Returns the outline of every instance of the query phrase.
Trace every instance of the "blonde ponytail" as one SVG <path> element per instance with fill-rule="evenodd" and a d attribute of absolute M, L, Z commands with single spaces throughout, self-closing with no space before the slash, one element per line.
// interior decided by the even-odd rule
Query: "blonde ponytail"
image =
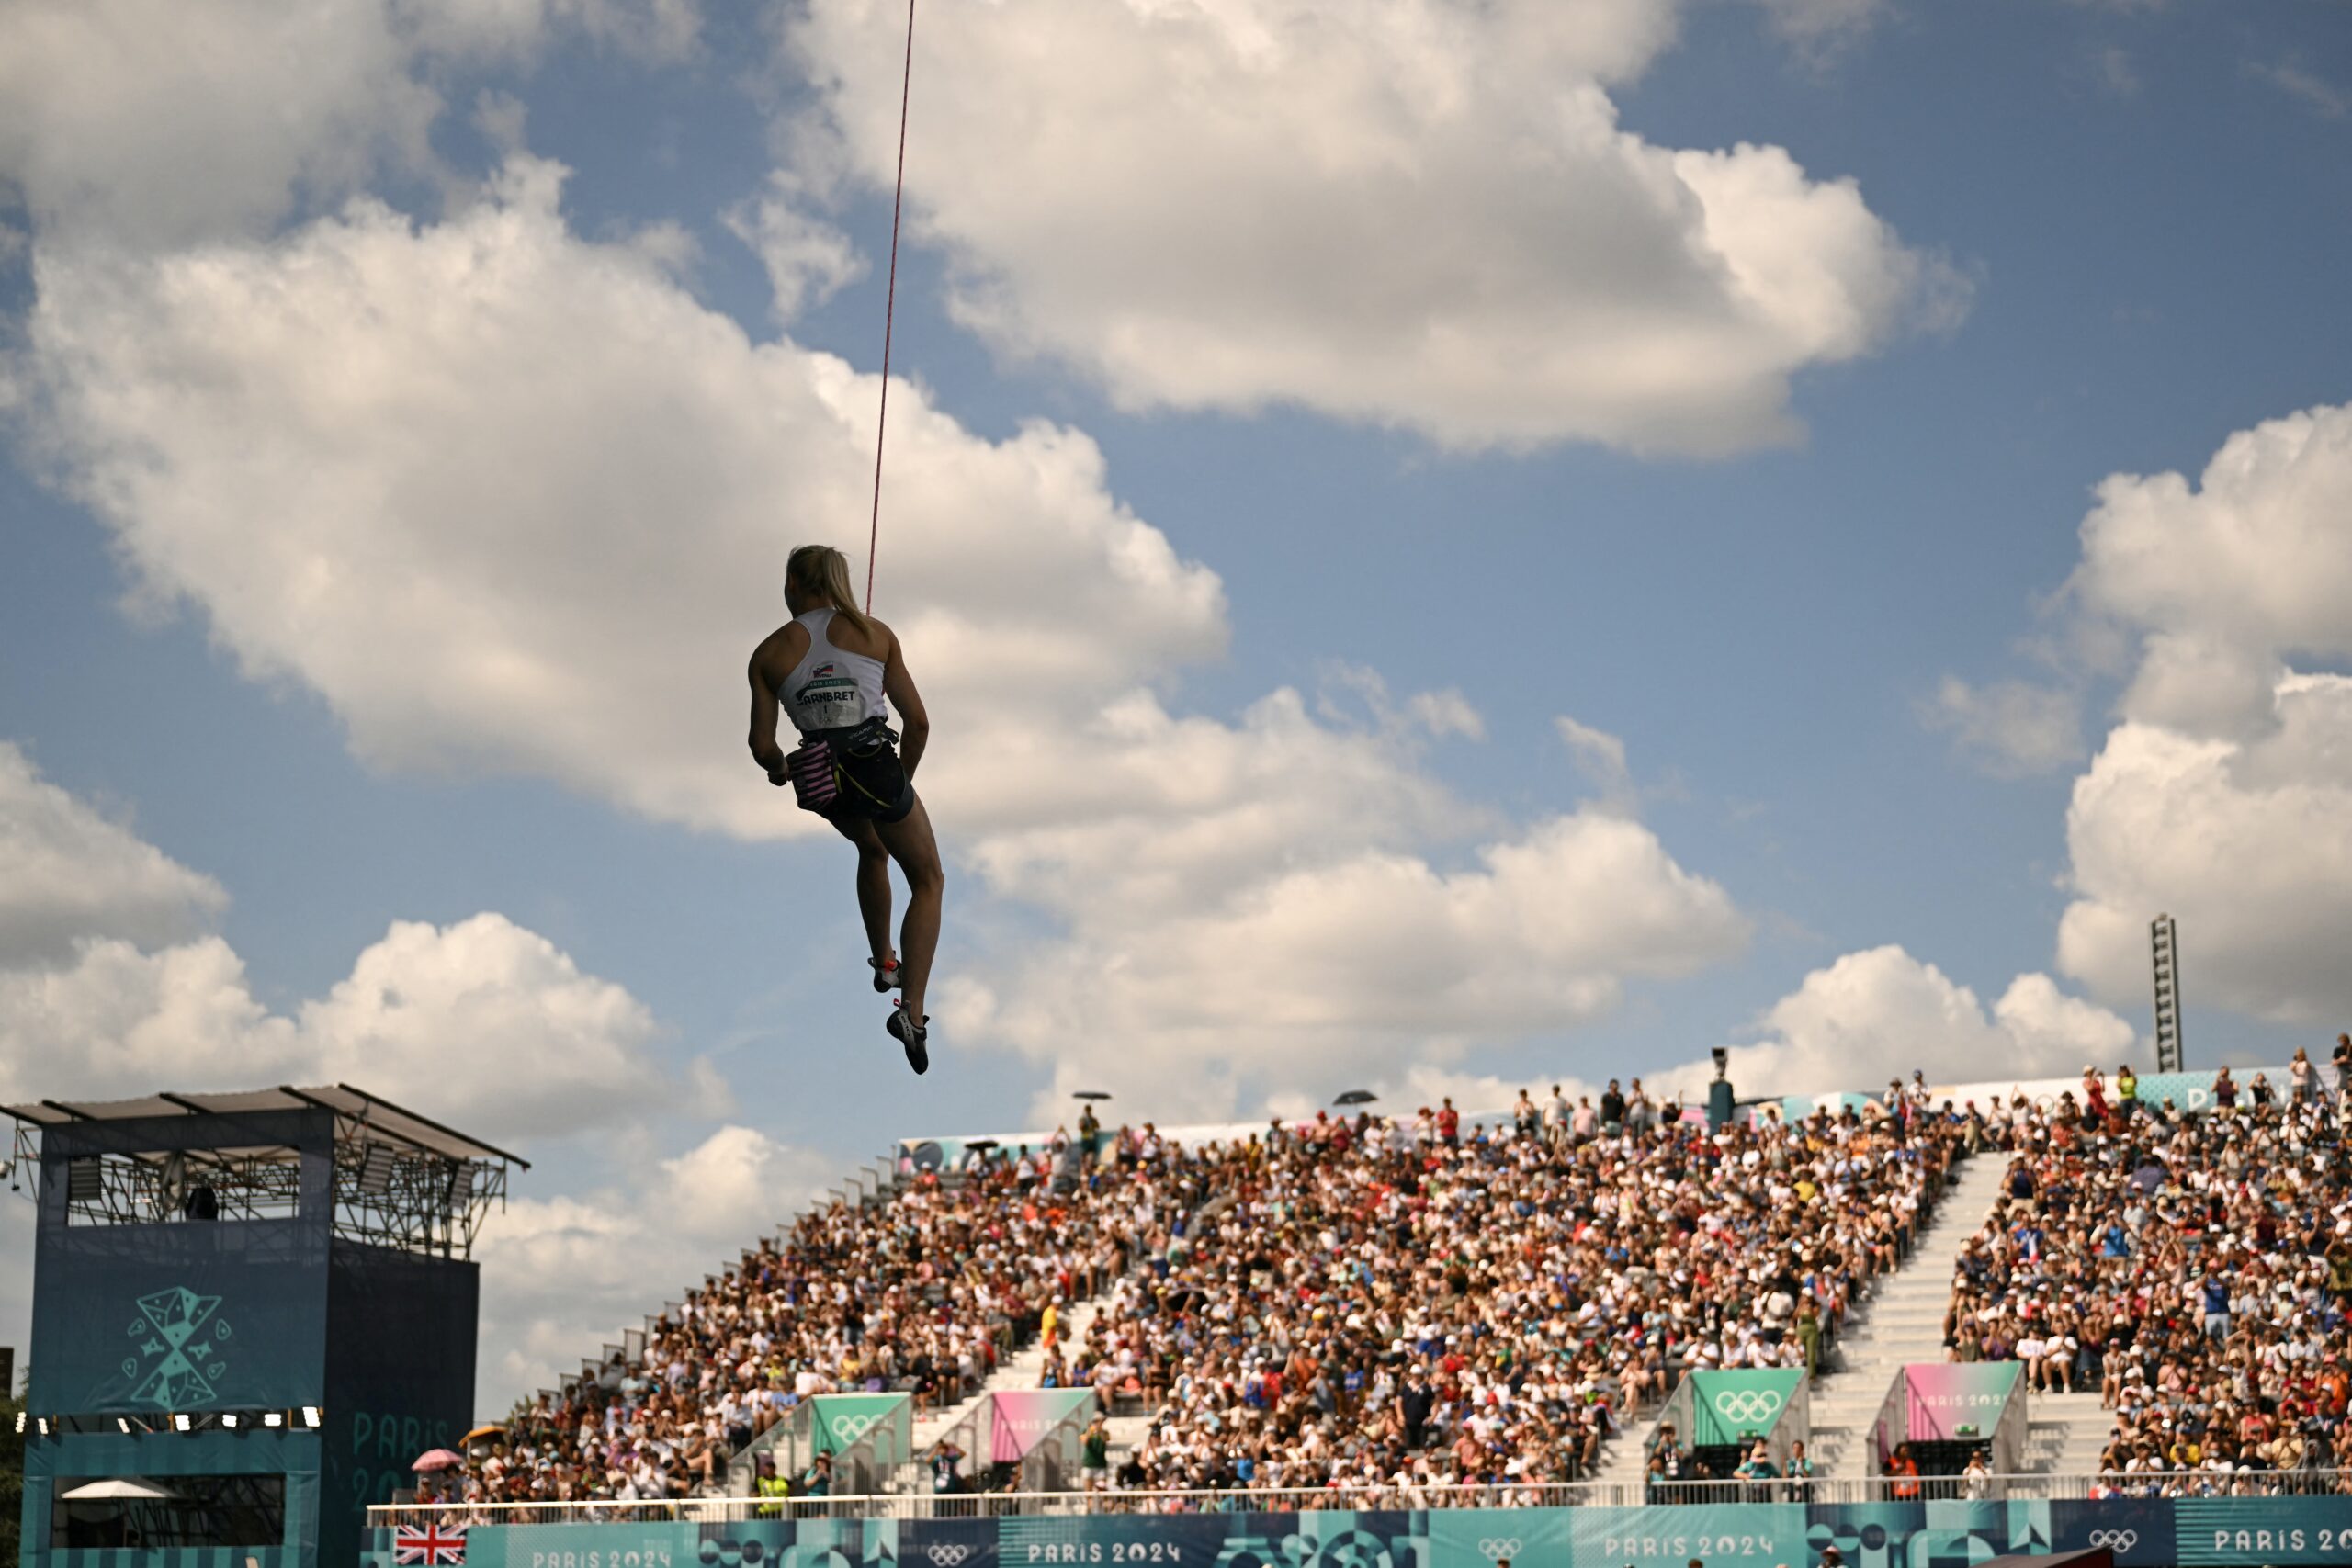
<path fill-rule="evenodd" d="M 864 636 L 872 637 L 875 623 L 858 608 L 845 556 L 832 547 L 812 544 L 797 547 L 788 558 L 787 581 L 803 598 L 823 604 L 830 604 L 839 615 Z"/>

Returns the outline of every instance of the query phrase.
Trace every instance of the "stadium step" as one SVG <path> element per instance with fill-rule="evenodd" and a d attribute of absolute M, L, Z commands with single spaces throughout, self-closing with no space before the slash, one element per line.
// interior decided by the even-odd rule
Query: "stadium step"
<path fill-rule="evenodd" d="M 914 1424 L 910 1461 L 899 1470 L 896 1491 L 921 1491 L 920 1480 L 927 1474 L 926 1465 L 932 1448 L 958 1424 L 972 1415 L 990 1393 L 1037 1389 L 1045 1367 L 1046 1348 L 1037 1341 L 1002 1361 L 974 1394 L 958 1404 L 933 1410 Z M 1069 1304 L 1069 1326 L 1064 1342 L 1082 1342 L 1099 1310 L 1098 1300 L 1091 1298 Z"/>
<path fill-rule="evenodd" d="M 1111 1463 L 1115 1468 L 1130 1453 L 1141 1448 L 1149 1437 L 1154 1419 L 1150 1415 L 1114 1416 L 1106 1421 Z"/>
<path fill-rule="evenodd" d="M 1592 1479 L 1600 1483 L 1626 1487 L 1640 1485 L 1646 1470 L 1646 1451 L 1655 1434 L 1657 1416 L 1654 1410 L 1647 1416 L 1634 1421 L 1607 1443 Z"/>
<path fill-rule="evenodd" d="M 1826 1371 L 1816 1379 L 1812 1391 L 1808 1450 L 1817 1474 L 1826 1477 L 1868 1473 L 1868 1438 L 1897 1370 L 1910 1361 L 1943 1359 L 1942 1327 L 1957 1254 L 1993 1207 L 2004 1168 L 1996 1157 L 1978 1157 L 1960 1163 L 1953 1184 L 1916 1241 L 1911 1258 L 1857 1307 Z M 1596 1480 L 1629 1486 L 1641 1483 L 1659 1414 L 1652 1411 L 1607 1449 Z"/>
<path fill-rule="evenodd" d="M 1912 1257 L 1874 1292 L 1841 1338 L 1833 1370 L 1815 1381 L 1812 1399 L 1810 1455 L 1820 1476 L 1867 1477 L 1876 1468 L 1868 1438 L 1896 1375 L 1905 1364 L 1945 1359 L 1942 1327 L 1957 1258 L 1962 1246 L 1980 1227 L 1996 1202 L 2005 1168 L 1999 1157 L 1987 1154 L 1960 1163 L 1953 1182 L 1915 1245 Z"/>
<path fill-rule="evenodd" d="M 2062 1394 L 2045 1393 L 2030 1396 L 2028 1468 L 2037 1472 L 2073 1475 L 2097 1474 L 2101 1455 L 2115 1423 L 2113 1413 L 2102 1408 L 2097 1391 Z"/>
<path fill-rule="evenodd" d="M 923 1490 L 928 1478 L 927 1461 L 933 1447 L 961 1422 L 974 1414 L 989 1393 L 1038 1388 L 1046 1355 L 1042 1343 L 1034 1343 L 1003 1360 L 974 1393 L 958 1403 L 929 1411 L 913 1423 L 910 1456 L 894 1472 L 889 1490 L 903 1493 Z M 724 1487 L 714 1489 L 719 1495 L 737 1497 L 751 1495 L 757 1456 L 768 1444 L 755 1443 L 732 1458 Z M 1069 1337 L 1082 1339 L 1099 1310 L 1096 1300 L 1087 1299 L 1069 1305 Z"/>

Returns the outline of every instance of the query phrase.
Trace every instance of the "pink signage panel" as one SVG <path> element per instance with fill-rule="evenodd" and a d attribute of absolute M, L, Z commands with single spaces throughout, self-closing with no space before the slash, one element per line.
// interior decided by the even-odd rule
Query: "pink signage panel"
<path fill-rule="evenodd" d="M 992 1393 L 991 1461 L 997 1463 L 1022 1461 L 1056 1426 L 1093 1403 L 1095 1396 L 1091 1390 L 1036 1390 Z"/>

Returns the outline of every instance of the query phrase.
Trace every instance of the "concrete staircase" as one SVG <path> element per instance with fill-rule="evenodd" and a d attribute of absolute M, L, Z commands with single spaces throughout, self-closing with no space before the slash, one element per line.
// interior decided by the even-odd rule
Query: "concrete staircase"
<path fill-rule="evenodd" d="M 1828 1370 L 1812 1386 L 1810 1457 L 1819 1476 L 1864 1475 L 1871 1461 L 1866 1439 L 1898 1369 L 1908 1362 L 1944 1359 L 1941 1331 L 1955 1259 L 1962 1243 L 1980 1227 L 1996 1198 L 2005 1163 L 1996 1155 L 1964 1161 L 1906 1262 L 1858 1307 Z M 1631 1487 L 1642 1482 L 1658 1416 L 1653 1409 L 1609 1445 L 1594 1480 Z"/>
<path fill-rule="evenodd" d="M 2036 1473 L 2075 1475 L 2097 1474 L 2103 1448 L 2115 1423 L 2113 1414 L 2102 1408 L 2097 1388 L 2086 1393 L 2030 1394 L 2030 1420 L 2026 1469 Z"/>
<path fill-rule="evenodd" d="M 1962 1243 L 1979 1228 L 1996 1199 L 2005 1164 L 1996 1155 L 1966 1160 L 1915 1245 L 1911 1258 L 1857 1308 L 1826 1371 L 1812 1385 L 1810 1457 L 1820 1476 L 1866 1476 L 1871 1470 L 1868 1436 L 1897 1371 L 1907 1362 L 1943 1360 L 1942 1326 L 1956 1258 Z M 1609 1445 L 1595 1480 L 1631 1487 L 1641 1483 L 1658 1416 L 1653 1410 Z"/>
<path fill-rule="evenodd" d="M 1647 1450 L 1656 1433 L 1661 1405 L 1652 1405 L 1637 1418 L 1631 1420 L 1603 1446 L 1600 1463 L 1589 1478 L 1595 1482 L 1630 1488 L 1638 1487 L 1646 1476 Z"/>
<path fill-rule="evenodd" d="M 933 1409 L 913 1425 L 911 1464 L 922 1466 L 939 1439 L 977 1410 L 989 1393 L 1037 1389 L 1047 1355 L 1041 1338 L 1001 1363 L 974 1394 L 957 1404 Z M 1065 1344 L 1082 1343 L 1101 1307 L 1097 1299 L 1090 1298 L 1067 1305 L 1067 1326 L 1063 1338 Z"/>
<path fill-rule="evenodd" d="M 2007 1162 L 1996 1152 L 1962 1161 L 1953 1182 L 1915 1243 L 1912 1256 L 1897 1272 L 1881 1281 L 1847 1329 L 1833 1359 L 1834 1370 L 1816 1379 L 1812 1394 L 1810 1455 L 1819 1476 L 1867 1478 L 1876 1470 L 1868 1437 L 1897 1373 L 1908 1362 L 1941 1362 L 1948 1356 L 1941 1336 L 1957 1258 L 1963 1243 L 1979 1230 L 1996 1201 Z"/>
<path fill-rule="evenodd" d="M 932 1413 L 914 1426 L 912 1463 L 918 1468 L 926 1461 L 933 1443 L 973 1412 L 988 1393 L 1037 1389 L 1046 1358 L 1043 1345 L 1035 1343 L 1000 1366 L 973 1396 L 957 1405 Z M 1110 1463 L 1114 1470 L 1127 1453 L 1141 1447 L 1152 1430 L 1152 1415 L 1105 1416 Z M 1215 1233 L 1227 1241 L 1239 1240 L 1239 1233 L 1221 1221 L 1236 1201 L 1230 1192 L 1214 1195 L 1188 1217 L 1185 1231 L 1198 1241 Z M 1106 1289 L 1102 1294 L 1070 1303 L 1063 1345 L 1082 1347 L 1112 1293 Z M 914 1472 L 902 1472 L 900 1491 L 922 1490 Z"/>
<path fill-rule="evenodd" d="M 2007 1156 L 1994 1150 L 1966 1161 L 1904 1269 L 1882 1286 L 1842 1344 L 1838 1371 L 1816 1381 L 1813 1395 L 1811 1451 L 1819 1475 L 1867 1479 L 1876 1469 L 1868 1436 L 1898 1371 L 1910 1362 L 1942 1362 L 1948 1355 L 1940 1335 L 1959 1250 L 1994 1209 L 2008 1163 Z M 2062 1394 L 2027 1393 L 2028 1433 L 2022 1466 L 2029 1473 L 2093 1475 L 2113 1422 L 2094 1388 L 2088 1392 Z"/>

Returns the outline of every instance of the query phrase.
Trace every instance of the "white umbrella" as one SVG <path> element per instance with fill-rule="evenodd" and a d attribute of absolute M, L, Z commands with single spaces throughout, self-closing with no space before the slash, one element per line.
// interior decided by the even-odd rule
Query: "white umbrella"
<path fill-rule="evenodd" d="M 107 1478 L 89 1483 L 60 1495 L 60 1500 L 68 1502 L 111 1500 L 158 1501 L 174 1499 L 177 1495 L 153 1483 L 136 1478 Z"/>

